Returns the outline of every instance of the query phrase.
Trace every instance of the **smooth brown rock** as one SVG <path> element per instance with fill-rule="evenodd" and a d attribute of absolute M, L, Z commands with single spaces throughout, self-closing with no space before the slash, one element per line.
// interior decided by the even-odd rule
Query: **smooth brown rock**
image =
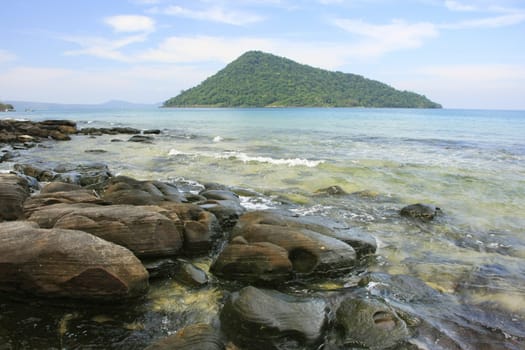
<path fill-rule="evenodd" d="M 182 234 L 173 221 L 158 212 L 162 209 L 155 210 L 145 207 L 126 205 L 94 206 L 87 204 L 80 204 L 72 205 L 58 204 L 41 208 L 34 211 L 29 220 L 36 222 L 43 228 L 59 228 L 81 230 L 87 232 L 114 243 L 124 246 L 140 257 L 153 257 L 170 256 L 179 253 L 183 242 Z"/>
<path fill-rule="evenodd" d="M 149 205 L 153 205 L 158 204 L 164 201 L 181 202 L 183 197 L 176 187 L 172 185 L 158 181 L 141 181 L 123 176 L 111 178 L 105 187 L 102 195 L 103 199 L 114 204 Z"/>
<path fill-rule="evenodd" d="M 105 202 L 96 195 L 92 190 L 79 189 L 75 190 L 58 192 L 52 192 L 48 193 L 44 192 L 30 197 L 24 204 L 24 213 L 28 218 L 35 211 L 41 209 L 46 206 L 58 204 L 79 204 L 81 203 L 94 205 L 101 204 L 105 204 Z"/>
<path fill-rule="evenodd" d="M 62 297 L 79 299 L 110 300 L 118 301 L 124 298 L 143 296 L 148 287 L 148 273 L 137 258 L 127 249 L 81 231 L 57 229 L 41 229 L 34 223 L 18 221 L 0 224 L 0 292 L 28 294 L 47 297 Z"/>
<path fill-rule="evenodd" d="M 354 249 L 349 245 L 322 232 L 331 230 L 326 227 L 307 224 L 303 225 L 293 220 L 273 212 L 255 211 L 242 216 L 234 229 L 232 237 L 241 236 L 249 243 L 262 242 L 268 242 L 284 248 L 288 253 L 288 259 L 292 262 L 294 272 L 301 274 L 337 273 L 351 270 L 356 264 L 356 254 Z"/>
<path fill-rule="evenodd" d="M 0 174 L 0 221 L 16 220 L 24 217 L 23 208 L 23 204 L 29 195 L 29 184 L 24 178 L 11 174 Z"/>
<path fill-rule="evenodd" d="M 238 237 L 226 246 L 211 266 L 210 271 L 216 275 L 225 279 L 242 281 L 247 283 L 264 284 L 276 284 L 290 279 L 292 271 L 292 264 L 288 257 L 288 252 L 283 248 L 269 242 L 244 243 Z"/>

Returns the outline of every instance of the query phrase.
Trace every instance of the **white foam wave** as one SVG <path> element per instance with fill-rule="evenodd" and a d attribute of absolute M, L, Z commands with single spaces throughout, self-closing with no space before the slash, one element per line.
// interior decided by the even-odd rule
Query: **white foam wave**
<path fill-rule="evenodd" d="M 176 149 L 173 148 L 169 150 L 168 155 L 168 156 L 172 156 L 181 155 L 185 153 L 183 152 L 182 152 Z"/>
<path fill-rule="evenodd" d="M 213 138 L 213 142 L 217 142 L 216 143 L 220 142 L 224 140 L 224 138 L 220 136 L 217 136 Z"/>
<path fill-rule="evenodd" d="M 251 162 L 268 163 L 278 165 L 287 165 L 291 167 L 299 166 L 316 167 L 320 164 L 324 163 L 324 160 L 311 160 L 300 158 L 292 158 L 284 159 L 259 156 L 253 157 L 241 152 L 225 152 L 219 156 L 219 158 L 228 159 L 234 158 L 244 162 L 244 163 Z"/>

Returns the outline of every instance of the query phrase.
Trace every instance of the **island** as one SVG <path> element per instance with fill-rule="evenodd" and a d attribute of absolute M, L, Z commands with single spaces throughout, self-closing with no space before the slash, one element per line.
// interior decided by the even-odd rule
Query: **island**
<path fill-rule="evenodd" d="M 433 102 L 423 95 L 408 91 L 401 91 L 381 82 L 369 79 L 355 74 L 330 71 L 301 64 L 289 59 L 260 51 L 248 51 L 221 70 L 198 85 L 182 92 L 178 95 L 164 102 L 163 107 L 360 107 L 383 108 L 441 108 L 440 104 Z"/>
<path fill-rule="evenodd" d="M 10 104 L 5 104 L 0 102 L 0 112 L 3 112 L 14 111 L 14 106 Z"/>

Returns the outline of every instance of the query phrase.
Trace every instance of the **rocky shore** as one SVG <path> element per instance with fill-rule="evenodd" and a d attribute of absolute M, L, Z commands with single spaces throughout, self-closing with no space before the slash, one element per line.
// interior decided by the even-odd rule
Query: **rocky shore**
<path fill-rule="evenodd" d="M 367 272 L 367 266 L 378 248 L 373 236 L 362 232 L 358 234 L 325 220 L 299 216 L 284 210 L 246 211 L 235 190 L 218 184 L 205 184 L 200 193 L 186 192 L 169 182 L 149 181 L 113 175 L 108 164 L 74 162 L 67 164 L 16 164 L 9 174 L 0 174 L 0 291 L 5 297 L 37 298 L 41 301 L 77 303 L 89 302 L 115 304 L 140 303 L 153 280 L 174 278 L 191 288 L 200 288 L 213 280 L 226 292 L 215 323 L 191 325 L 166 338 L 154 340 L 146 349 L 423 349 L 433 342 L 432 348 L 463 349 L 462 338 L 471 337 L 473 346 L 488 339 L 475 338 L 476 329 L 462 330 L 463 334 L 443 334 L 413 305 L 430 305 L 438 309 L 448 301 L 447 297 L 414 277 Z M 155 140 L 139 130 L 127 128 L 78 130 L 74 121 L 21 122 L 0 120 L 0 144 L 30 147 L 43 139 L 68 140 L 72 134 L 129 134 L 142 137 L 142 143 Z M 300 286 L 313 281 L 324 283 L 341 276 L 353 276 L 354 283 L 332 291 L 289 292 L 289 286 Z M 398 217 L 428 223 L 441 213 L 440 209 L 429 205 L 417 204 L 400 209 Z M 194 257 L 211 256 L 212 262 L 208 272 L 191 263 Z M 453 323 L 462 318 L 444 308 L 435 313 Z M 317 191 L 316 195 L 348 195 L 331 187 Z M 510 342 L 519 346 L 520 338 Z"/>

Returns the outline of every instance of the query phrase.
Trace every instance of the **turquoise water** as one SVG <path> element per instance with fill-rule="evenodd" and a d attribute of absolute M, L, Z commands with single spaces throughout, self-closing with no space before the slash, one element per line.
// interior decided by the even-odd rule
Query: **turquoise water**
<path fill-rule="evenodd" d="M 175 182 L 182 186 L 197 187 L 199 182 L 216 182 L 257 191 L 259 196 L 242 198 L 247 208 L 286 208 L 302 215 L 326 216 L 352 229 L 369 232 L 380 242 L 377 257 L 369 270 L 413 275 L 455 300 L 460 305 L 472 305 L 508 318 L 501 328 L 505 331 L 525 320 L 525 119 L 525 111 L 364 109 L 159 109 L 137 110 L 77 110 L 6 114 L 6 116 L 33 120 L 54 119 L 70 119 L 78 122 L 78 127 L 132 126 L 141 129 L 162 129 L 152 145 L 111 141 L 116 138 L 127 140 L 125 135 L 96 137 L 76 136 L 72 142 L 50 143 L 48 147 L 24 151 L 16 161 L 75 161 L 93 160 L 107 162 L 114 173 L 145 179 L 156 179 Z M 405 205 L 419 202 L 432 204 L 441 207 L 443 215 L 431 224 L 416 224 L 400 217 L 397 212 Z M 337 184 L 352 195 L 340 197 L 315 196 L 316 190 Z M 162 309 L 162 301 L 173 291 L 152 290 L 157 299 L 153 304 Z M 9 170 L 13 163 L 0 163 L 0 169 Z M 106 150 L 103 154 L 85 153 L 93 149 Z M 333 283 L 344 285 L 344 280 Z M 210 298 L 205 292 L 201 298 Z"/>

